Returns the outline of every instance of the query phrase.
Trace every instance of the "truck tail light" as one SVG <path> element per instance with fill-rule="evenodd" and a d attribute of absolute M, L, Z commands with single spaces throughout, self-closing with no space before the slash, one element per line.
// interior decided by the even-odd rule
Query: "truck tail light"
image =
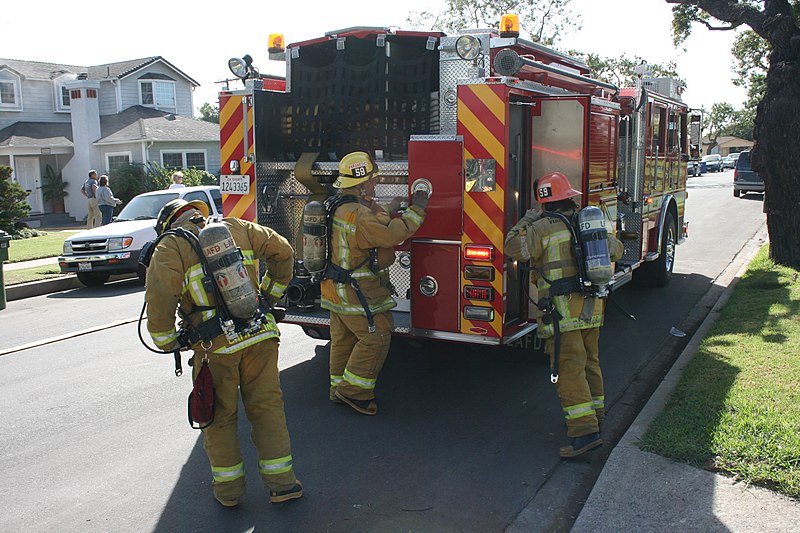
<path fill-rule="evenodd" d="M 494 247 L 490 245 L 466 245 L 464 251 L 464 258 L 469 260 L 482 261 L 493 261 L 495 256 L 494 251 Z"/>
<path fill-rule="evenodd" d="M 464 276 L 466 280 L 485 281 L 490 282 L 495 280 L 495 271 L 494 267 L 488 266 L 465 265 L 464 270 Z"/>
<path fill-rule="evenodd" d="M 492 301 L 494 298 L 494 289 L 490 287 L 470 286 L 466 286 L 464 289 L 464 298 L 471 300 Z"/>
<path fill-rule="evenodd" d="M 490 322 L 494 320 L 494 309 L 490 307 L 478 306 L 464 306 L 464 317 L 468 320 L 474 320 Z"/>

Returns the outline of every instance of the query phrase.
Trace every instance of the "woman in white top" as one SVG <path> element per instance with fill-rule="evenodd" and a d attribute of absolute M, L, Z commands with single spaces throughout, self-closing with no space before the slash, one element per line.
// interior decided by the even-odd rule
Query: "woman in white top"
<path fill-rule="evenodd" d="M 96 194 L 99 209 L 102 215 L 102 225 L 105 225 L 111 222 L 113 214 L 114 207 L 121 204 L 123 201 L 115 197 L 108 185 L 109 180 L 107 175 L 102 175 L 99 179 Z"/>
<path fill-rule="evenodd" d="M 181 171 L 177 171 L 172 174 L 172 179 L 173 183 L 169 187 L 169 189 L 180 188 L 184 187 L 183 180 L 184 175 Z"/>

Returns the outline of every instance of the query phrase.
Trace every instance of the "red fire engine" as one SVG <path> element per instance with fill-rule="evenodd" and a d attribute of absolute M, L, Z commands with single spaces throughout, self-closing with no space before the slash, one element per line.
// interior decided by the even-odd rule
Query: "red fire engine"
<path fill-rule="evenodd" d="M 311 337 L 327 338 L 328 312 L 319 308 L 318 279 L 302 268 L 302 213 L 306 203 L 329 196 L 340 158 L 351 151 L 369 151 L 381 170 L 375 199 L 387 203 L 398 196 L 406 201 L 417 187 L 432 189 L 426 220 L 415 235 L 396 249 L 397 261 L 389 270 L 398 305 L 393 311 L 396 335 L 491 345 L 511 344 L 535 329 L 528 274 L 503 254 L 504 235 L 532 205 L 532 181 L 547 172 L 562 171 L 582 193 L 581 202 L 601 208 L 625 244 L 625 255 L 615 266 L 614 287 L 620 287 L 635 274 L 662 286 L 670 280 L 677 245 L 688 233 L 684 218 L 689 138 L 699 127 L 680 98 L 678 83 L 670 78 L 649 78 L 643 70 L 637 88 L 621 88 L 592 79 L 586 62 L 504 32 L 482 29 L 449 36 L 436 32 L 416 32 L 382 28 L 353 27 L 270 51 L 286 60 L 286 84 L 252 75 L 251 60 L 232 60 L 232 70 L 245 80 L 245 89 L 219 93 L 220 112 L 223 210 L 226 215 L 247 219 L 277 230 L 296 246 L 295 278 L 286 294 L 287 322 L 300 324 Z"/>

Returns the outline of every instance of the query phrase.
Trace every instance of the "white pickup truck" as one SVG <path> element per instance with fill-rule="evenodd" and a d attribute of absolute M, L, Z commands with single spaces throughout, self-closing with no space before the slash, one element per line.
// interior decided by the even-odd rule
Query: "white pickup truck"
<path fill-rule="evenodd" d="M 104 284 L 111 275 L 136 273 L 143 284 L 146 274 L 138 262 L 141 250 L 145 243 L 156 238 L 155 223 L 160 210 L 170 200 L 182 198 L 187 201 L 200 200 L 209 205 L 210 220 L 218 220 L 222 218 L 222 200 L 219 186 L 197 186 L 154 191 L 141 194 L 133 198 L 122 210 L 112 223 L 78 233 L 64 240 L 63 255 L 57 259 L 62 273 L 76 273 L 80 282 L 87 286 L 99 286 Z"/>

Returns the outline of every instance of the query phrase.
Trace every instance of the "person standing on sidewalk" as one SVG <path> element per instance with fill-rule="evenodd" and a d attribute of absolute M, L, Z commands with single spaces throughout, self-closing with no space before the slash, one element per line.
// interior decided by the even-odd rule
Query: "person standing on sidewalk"
<path fill-rule="evenodd" d="M 102 221 L 102 216 L 98 206 L 98 202 L 96 196 L 96 192 L 98 187 L 97 174 L 95 170 L 90 170 L 88 177 L 83 186 L 81 192 L 87 199 L 87 229 L 91 229 L 100 226 Z"/>
<path fill-rule="evenodd" d="M 122 204 L 122 200 L 113 196 L 113 193 L 108 185 L 109 179 L 107 175 L 102 175 L 98 182 L 99 186 L 96 191 L 96 195 L 98 206 L 102 216 L 102 221 L 101 225 L 109 224 L 112 220 L 114 208 L 118 205 Z"/>
<path fill-rule="evenodd" d="M 279 332 L 273 313 L 266 309 L 255 330 L 249 329 L 236 336 L 229 336 L 223 331 L 220 317 L 223 303 L 217 300 L 220 293 L 207 284 L 198 243 L 193 244 L 195 238 L 206 225 L 209 209 L 205 202 L 176 199 L 168 202 L 161 210 L 156 221 L 156 233 L 161 236 L 170 230 L 177 230 L 160 238 L 147 268 L 147 328 L 156 345 L 163 351 L 173 351 L 180 348 L 175 314 L 177 309 L 194 351 L 193 370 L 195 379 L 205 363 L 213 378 L 214 395 L 213 422 L 202 429 L 205 449 L 211 467 L 213 496 L 223 507 L 236 507 L 245 492 L 245 466 L 239 443 L 238 406 L 240 397 L 252 427 L 251 438 L 258 452 L 258 467 L 262 481 L 269 491 L 270 503 L 279 503 L 302 497 L 304 488 L 295 476 L 278 370 Z M 282 296 L 292 276 L 294 256 L 288 241 L 270 228 L 235 218 L 226 218 L 219 222 L 230 231 L 230 241 L 223 244 L 243 257 L 244 273 L 260 290 L 263 300 L 272 305 Z M 229 265 L 232 256 L 228 253 L 214 262 Z M 267 268 L 259 283 L 259 259 Z M 219 283 L 229 281 L 221 274 Z"/>
<path fill-rule="evenodd" d="M 170 189 L 181 188 L 185 187 L 183 180 L 184 176 L 181 171 L 177 171 L 172 174 L 172 182 L 168 188 Z"/>
<path fill-rule="evenodd" d="M 536 277 L 540 309 L 548 301 L 553 311 L 538 318 L 537 335 L 545 340 L 545 352 L 549 354 L 554 370 L 556 343 L 560 342 L 560 355 L 556 386 L 564 414 L 570 443 L 558 450 L 562 458 L 576 457 L 602 445 L 600 429 L 605 413 L 603 379 L 599 361 L 599 336 L 604 314 L 604 298 L 582 297 L 576 276 L 580 270 L 573 249 L 573 234 L 567 225 L 580 208 L 572 199 L 582 194 L 571 186 L 568 178 L 559 171 L 541 177 L 534 188 L 536 199 L 543 209 L 541 213 L 530 211 L 510 230 L 506 238 L 504 248 L 506 255 L 516 260 L 530 262 L 532 266 L 531 275 Z M 623 254 L 623 245 L 610 231 L 607 238 L 611 262 L 618 260 Z M 556 333 L 554 322 L 558 322 L 559 333 Z"/>
<path fill-rule="evenodd" d="M 364 152 L 354 152 L 344 156 L 339 165 L 339 175 L 332 186 L 340 191 L 332 198 L 333 219 L 329 245 L 330 256 L 321 285 L 321 306 L 330 311 L 331 346 L 330 351 L 330 400 L 347 404 L 357 412 L 367 415 L 375 415 L 377 411 L 374 391 L 377 379 L 389 350 L 391 338 L 392 316 L 390 310 L 397 305 L 393 298 L 387 270 L 396 259 L 393 247 L 411 236 L 424 221 L 428 195 L 423 191 L 414 194 L 411 206 L 398 218 L 392 218 L 374 200 L 377 167 L 370 155 Z"/>

